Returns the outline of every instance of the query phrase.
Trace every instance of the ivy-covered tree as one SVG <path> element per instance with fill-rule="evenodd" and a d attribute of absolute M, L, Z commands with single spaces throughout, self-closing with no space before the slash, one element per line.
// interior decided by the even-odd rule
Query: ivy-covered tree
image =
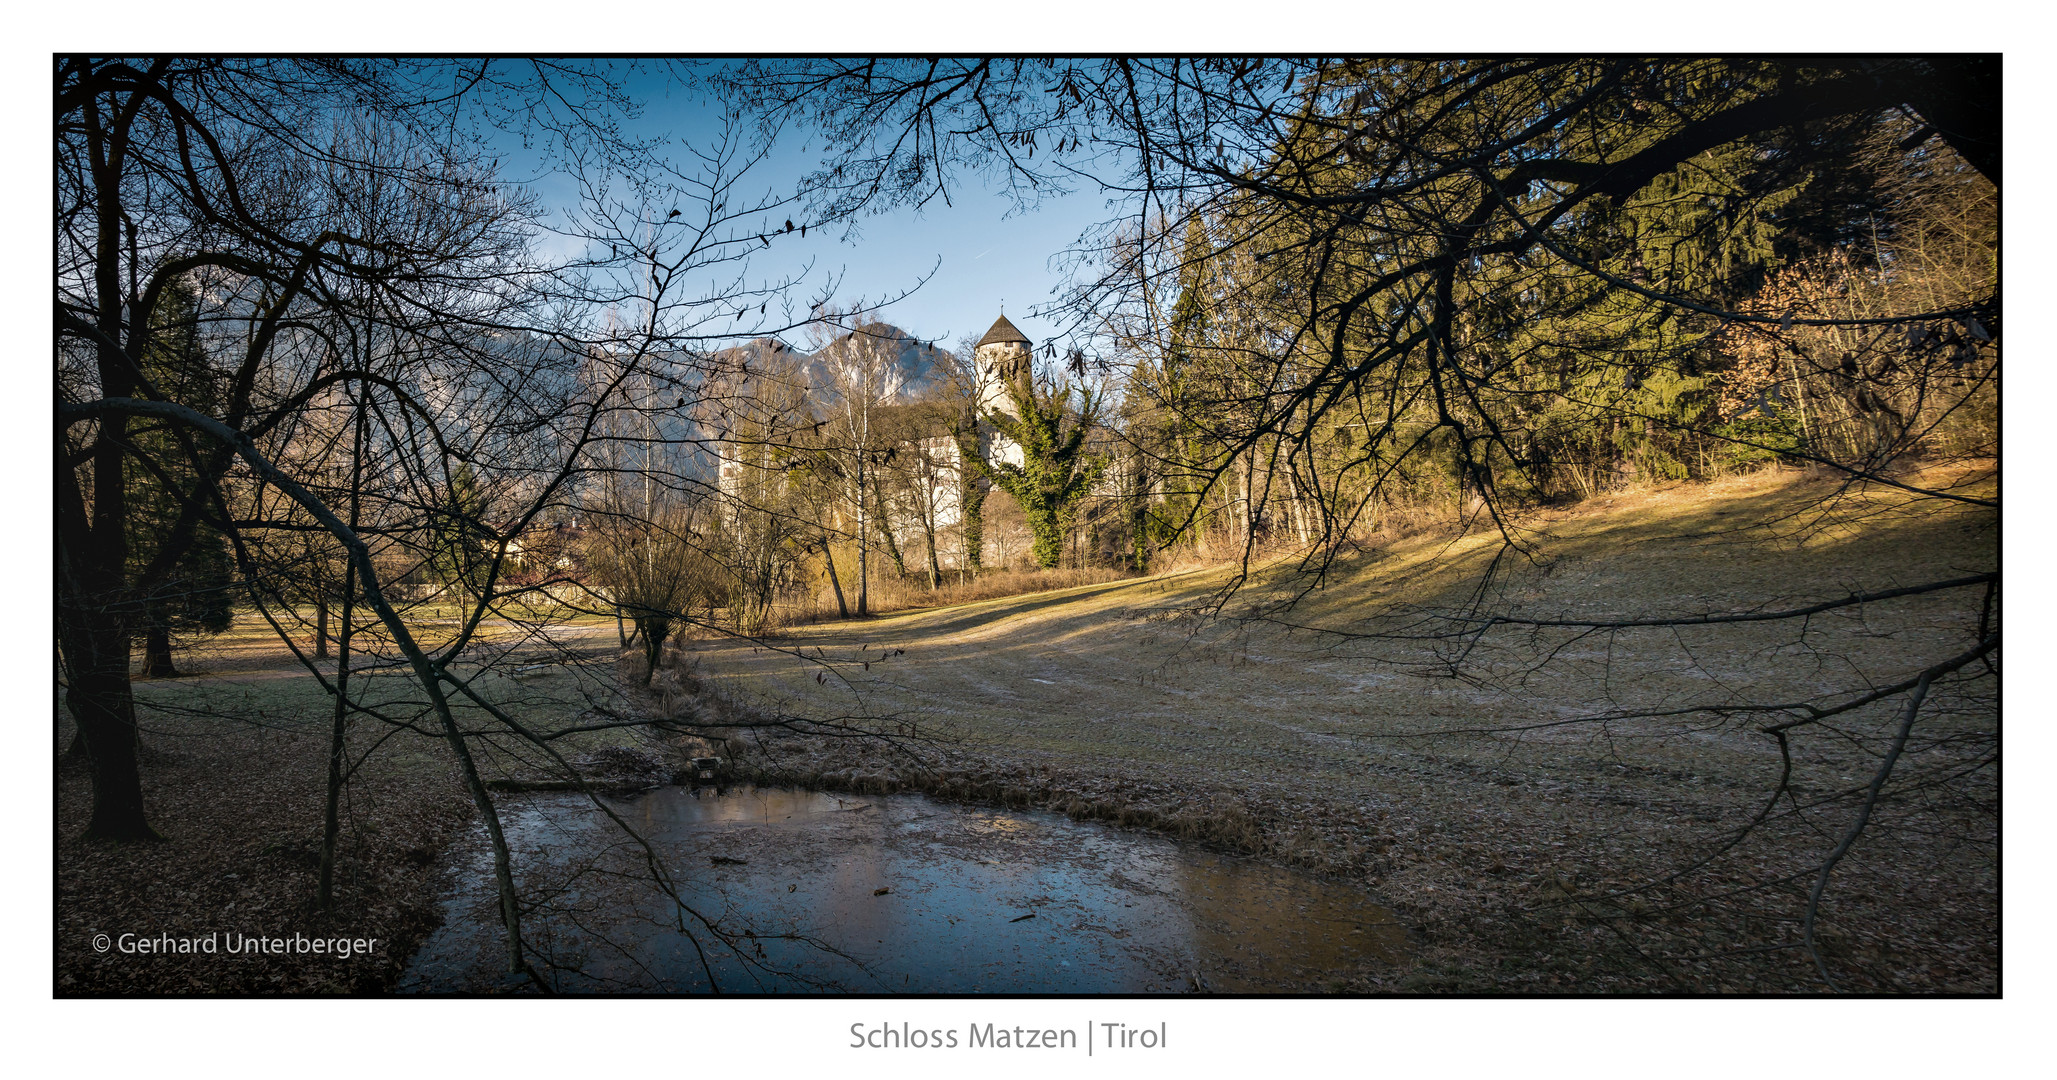
<path fill-rule="evenodd" d="M 1078 503 L 1108 466 L 1105 457 L 1087 452 L 1085 439 L 1097 420 L 1102 401 L 1089 387 L 1074 387 L 1067 382 L 1040 386 L 1027 370 L 1005 383 L 1005 392 L 1017 415 L 996 409 L 985 412 L 986 422 L 1021 449 L 1021 464 L 1016 464 L 995 453 L 990 461 L 975 455 L 968 458 L 975 470 L 1014 498 L 1023 511 L 1033 536 L 1032 552 L 1039 566 L 1050 569 L 1058 564 Z"/>
<path fill-rule="evenodd" d="M 990 491 L 989 481 L 975 468 L 959 469 L 960 521 L 965 564 L 971 572 L 983 570 L 984 522 L 984 503 Z M 968 410 L 963 422 L 953 426 L 952 436 L 956 440 L 960 462 L 977 462 L 982 459 L 975 410 Z"/>

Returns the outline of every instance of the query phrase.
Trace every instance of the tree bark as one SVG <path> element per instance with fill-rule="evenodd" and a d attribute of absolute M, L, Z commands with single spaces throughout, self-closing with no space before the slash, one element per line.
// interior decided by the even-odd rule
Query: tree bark
<path fill-rule="evenodd" d="M 940 587 L 940 566 L 937 552 L 936 533 L 933 515 L 926 515 L 923 520 L 927 557 L 930 590 L 933 591 Z"/>
<path fill-rule="evenodd" d="M 139 742 L 128 675 L 129 649 L 126 628 L 105 610 L 64 595 L 60 600 L 60 634 L 69 675 L 66 702 L 84 746 L 93 785 L 93 806 L 86 834 L 90 838 L 118 840 L 154 840 L 162 838 L 146 820 L 137 757 Z"/>
<path fill-rule="evenodd" d="M 340 627 L 324 820 L 323 844 L 318 874 L 318 901 L 324 911 L 334 910 L 334 868 L 340 831 L 339 810 L 340 796 L 345 780 L 345 762 L 349 716 L 348 682 L 352 631 L 352 609 L 356 591 L 356 566 L 346 559 L 344 587 L 341 599 Z M 354 531 L 359 525 L 364 447 L 366 423 L 364 390 L 360 387 L 356 411 L 348 524 Z"/>
<path fill-rule="evenodd" d="M 117 414 L 100 418 L 88 466 L 93 474 L 93 501 L 89 509 L 64 437 L 65 424 L 58 425 L 58 639 L 70 677 L 64 703 L 76 721 L 93 773 L 93 821 L 86 826 L 86 836 L 104 839 L 160 839 L 143 815 L 142 775 L 136 766 L 136 700 L 130 688 L 130 623 L 122 616 L 128 558 L 128 485 L 122 447 L 128 440 L 128 418 Z M 100 304 L 93 322 L 101 334 L 95 362 L 103 395 L 126 398 L 136 387 L 136 365 L 117 343 L 129 335 L 121 285 L 121 243 L 125 214 L 121 184 L 129 122 L 118 114 L 113 125 L 103 125 L 97 100 L 85 102 L 86 138 L 91 146 L 98 236 L 93 271 Z"/>
<path fill-rule="evenodd" d="M 58 499 L 58 637 L 67 676 L 66 703 L 86 749 L 93 789 L 93 807 L 86 835 L 98 839 L 149 840 L 161 838 L 146 820 L 137 755 L 139 745 L 129 673 L 131 628 L 122 614 L 127 547 L 124 525 L 127 508 L 122 448 L 126 417 L 102 416 L 91 458 L 93 496 L 90 511 L 76 471 L 66 463 L 66 448 L 60 437 L 55 458 Z M 103 344 L 99 363 L 103 386 L 125 393 L 133 386 L 125 356 Z M 118 283 L 107 269 L 99 282 L 105 291 L 100 324 L 119 329 Z M 103 247 L 112 244 L 121 222 L 103 219 Z"/>
<path fill-rule="evenodd" d="M 650 686 L 662 657 L 662 647 L 670 632 L 670 620 L 662 616 L 638 616 L 635 621 L 638 630 L 642 635 L 644 651 L 647 663 L 642 685 L 646 687 Z"/>
<path fill-rule="evenodd" d="M 354 589 L 354 567 L 346 568 L 346 591 L 343 599 L 329 756 L 323 839 L 318 875 L 318 900 L 323 910 L 334 910 L 333 874 L 340 829 L 339 816 L 339 800 L 345 777 L 344 765 L 349 714 L 347 693 L 351 639 L 351 593 Z"/>
<path fill-rule="evenodd" d="M 1149 573 L 1150 540 L 1148 525 L 1148 501 L 1149 475 L 1138 454 L 1132 461 L 1129 475 L 1130 521 L 1133 567 L 1137 574 Z"/>
<path fill-rule="evenodd" d="M 160 619 L 151 618 L 145 631 L 145 675 L 152 678 L 175 678 L 181 676 L 172 659 L 169 627 Z"/>
<path fill-rule="evenodd" d="M 850 613 L 838 577 L 829 539 L 824 535 L 821 546 L 827 572 L 829 576 L 838 607 L 839 616 L 847 619 Z"/>
<path fill-rule="evenodd" d="M 904 556 L 893 533 L 890 517 L 883 496 L 882 485 L 875 485 L 874 490 L 875 508 L 875 522 L 881 541 L 881 545 L 894 565 L 896 573 L 904 579 L 906 572 Z"/>
<path fill-rule="evenodd" d="M 863 455 L 861 450 L 858 461 L 857 482 L 857 504 L 859 559 L 859 581 L 857 585 L 857 615 L 862 618 L 868 614 L 868 558 L 869 536 L 868 506 L 864 497 L 866 488 Z"/>
<path fill-rule="evenodd" d="M 316 616 L 314 659 L 326 659 L 330 657 L 329 638 L 329 623 L 330 611 L 326 595 L 317 595 L 315 600 Z"/>
<path fill-rule="evenodd" d="M 984 544 L 983 509 L 987 491 L 979 481 L 975 480 L 965 488 L 962 525 L 966 565 L 971 572 L 983 571 L 983 548 Z"/>

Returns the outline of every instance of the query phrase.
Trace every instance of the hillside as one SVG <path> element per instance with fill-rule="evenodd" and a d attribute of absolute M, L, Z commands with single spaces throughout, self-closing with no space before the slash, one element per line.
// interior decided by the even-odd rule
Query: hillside
<path fill-rule="evenodd" d="M 1529 555 L 1504 555 L 1495 536 L 1427 533 L 1370 545 L 1344 559 L 1317 589 L 1288 562 L 1261 568 L 1210 618 L 1230 570 L 1198 571 L 801 629 L 775 644 L 700 643 L 693 660 L 727 698 L 789 715 L 892 717 L 932 737 L 909 756 L 867 740 L 766 740 L 764 775 L 863 789 L 909 786 L 967 798 L 1042 805 L 1183 835 L 1345 875 L 1412 919 L 1421 953 L 1410 971 L 1359 972 L 1360 988 L 1814 990 L 1822 985 L 1794 939 L 1813 869 L 1844 828 L 1898 713 L 1889 701 L 1793 732 L 1790 788 L 1773 813 L 1764 809 L 1782 770 L 1779 746 L 1750 705 L 1821 699 L 1891 681 L 1963 649 L 1978 619 L 1978 591 L 1961 589 L 1834 610 L 1812 619 L 1603 633 L 1504 628 L 1471 645 L 1458 678 L 1445 662 L 1463 642 L 1421 635 L 1440 626 L 1422 616 L 1472 603 L 1486 567 L 1501 554 L 1484 606 L 1532 618 L 1589 620 L 1772 610 L 1997 569 L 1997 518 L 1990 510 L 1876 494 L 1835 498 L 1827 482 L 1790 471 L 1657 489 L 1523 521 Z M 1837 869 L 1822 909 L 1821 950 L 1845 989 L 1993 990 L 1997 985 L 1995 704 L 1973 691 L 1937 687 L 1925 722 L 1863 839 Z M 1718 704 L 1732 711 L 1574 723 L 1593 716 L 1677 710 Z M 1991 475 L 1922 478 L 1990 488 Z"/>

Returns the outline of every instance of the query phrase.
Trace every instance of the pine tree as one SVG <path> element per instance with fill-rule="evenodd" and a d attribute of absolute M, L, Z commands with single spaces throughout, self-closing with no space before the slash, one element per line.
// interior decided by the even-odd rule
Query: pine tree
<path fill-rule="evenodd" d="M 468 591 L 477 591 L 491 557 L 484 541 L 491 533 L 484 521 L 487 511 L 487 502 L 477 483 L 476 475 L 469 462 L 461 462 L 452 473 L 448 503 L 436 510 L 430 568 L 437 579 L 447 585 Z"/>
<path fill-rule="evenodd" d="M 200 468 L 190 451 L 201 450 L 166 426 L 137 426 L 130 435 L 135 458 L 126 473 L 129 512 L 127 518 L 129 571 L 141 616 L 134 625 L 145 643 L 145 673 L 152 677 L 178 677 L 172 655 L 172 638 L 179 634 L 218 634 L 229 629 L 233 618 L 232 590 L 237 576 L 226 536 L 207 521 L 211 516 Z M 213 414 L 219 406 L 220 389 L 197 332 L 196 297 L 181 283 L 167 290 L 160 302 L 160 332 L 145 353 L 144 373 L 157 390 L 173 401 Z"/>

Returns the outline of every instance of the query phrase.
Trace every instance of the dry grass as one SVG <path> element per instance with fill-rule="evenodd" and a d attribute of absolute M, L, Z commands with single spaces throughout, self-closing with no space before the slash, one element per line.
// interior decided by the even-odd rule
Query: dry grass
<path fill-rule="evenodd" d="M 1789 947 L 1797 879 L 1844 822 L 1839 810 L 1794 815 L 1678 886 L 1608 897 L 1706 850 L 1760 804 L 1778 757 L 1750 723 L 1714 719 L 1669 727 L 1645 722 L 1508 730 L 1607 710 L 1728 695 L 1759 700 L 1881 680 L 1963 638 L 1965 607 L 1948 597 L 1895 601 L 1791 631 L 1633 631 L 1579 641 L 1513 636 L 1475 650 L 1467 680 L 1438 677 L 1435 643 L 1350 635 L 1404 628 L 1417 611 L 1465 603 L 1499 548 L 1493 535 L 1394 530 L 1363 545 L 1316 591 L 1286 561 L 1262 566 L 1213 618 L 1232 568 L 1197 567 L 1137 580 L 997 573 L 970 588 L 1048 592 L 958 596 L 949 606 L 789 629 L 776 651 L 738 640 L 686 642 L 643 706 L 675 717 L 724 719 L 754 710 L 890 717 L 938 740 L 916 746 L 764 737 L 744 765 L 759 778 L 866 792 L 918 789 L 946 798 L 1053 809 L 1262 855 L 1359 880 L 1412 922 L 1423 958 L 1399 988 L 1467 991 L 1818 990 L 1809 962 Z M 403 731 L 374 753 L 357 786 L 344 908 L 332 918 L 309 908 L 327 698 L 261 630 L 240 627 L 187 665 L 211 677 L 137 683 L 146 704 L 148 803 L 167 844 L 119 847 L 78 840 L 88 792 L 76 764 L 59 769 L 59 991 L 380 990 L 433 914 L 423 861 L 467 814 L 436 739 Z M 1504 561 L 1487 598 L 1498 608 L 1538 615 L 1631 615 L 1797 602 L 1997 566 L 1995 516 L 1972 507 L 1936 511 L 1881 494 L 1841 498 L 1807 475 L 1770 473 L 1628 493 L 1522 522 L 1535 557 Z M 1995 801 L 1978 773 L 1952 787 L 1892 804 L 1836 875 L 1824 948 L 1846 986 L 1876 991 L 1993 991 L 1998 979 Z M 259 929 L 369 928 L 401 949 L 355 967 L 207 966 L 167 959 L 117 964 L 86 949 L 92 931 L 232 927 Z M 1849 789 L 1891 721 L 1884 710 L 1852 717 L 1841 740 L 1808 740 L 1795 760 L 1796 804 Z M 537 727 L 569 721 L 596 682 L 571 670 L 480 683 Z M 1989 702 L 1940 699 L 1934 728 L 1974 738 L 1995 727 Z M 480 749 L 492 776 L 538 776 L 534 756 L 488 745 Z M 593 634 L 595 668 L 616 669 L 610 625 Z M 572 754 L 602 753 L 618 736 L 566 739 Z M 378 676 L 392 702 L 409 696 L 406 678 Z"/>
<path fill-rule="evenodd" d="M 872 581 L 866 603 L 873 616 L 930 609 L 1127 579 L 1135 575 L 1115 569 L 1092 567 L 1081 569 L 1017 569 L 989 571 L 970 576 L 947 572 L 938 588 L 930 589 L 925 576 L 913 574 L 905 578 L 885 574 Z M 802 625 L 842 620 L 832 594 L 816 595 L 811 604 L 780 612 L 781 625 Z M 846 585 L 845 601 L 854 612 L 856 601 L 854 589 Z"/>
<path fill-rule="evenodd" d="M 892 716 L 944 740 L 919 763 L 856 743 L 766 742 L 764 774 L 859 790 L 919 789 L 954 797 L 1051 808 L 1188 835 L 1359 878 L 1414 921 L 1426 958 L 1411 987 L 1476 990 L 1819 990 L 1810 962 L 1786 943 L 1804 877 L 1848 818 L 1833 800 L 1867 772 L 1894 713 L 1889 704 L 1852 717 L 1838 738 L 1807 736 L 1795 757 L 1795 801 L 1824 809 L 1789 815 L 1680 885 L 1639 893 L 1637 910 L 1600 898 L 1687 863 L 1757 811 L 1779 769 L 1776 745 L 1741 718 L 1513 729 L 1603 712 L 1709 700 L 1789 700 L 1886 679 L 1960 647 L 1969 627 L 1964 596 L 1913 597 L 1794 627 L 1628 631 L 1601 637 L 1506 635 L 1473 650 L 1465 679 L 1442 677 L 1436 642 L 1373 637 L 1408 626 L 1421 610 L 1464 605 L 1499 550 L 1497 536 L 1427 531 L 1365 546 L 1314 592 L 1287 563 L 1260 568 L 1217 619 L 1204 617 L 1231 572 L 1214 568 L 793 631 L 782 653 L 717 642 L 693 646 L 699 673 L 723 694 L 790 713 Z M 1996 567 L 1997 521 L 1980 508 L 1914 506 L 1887 492 L 1830 499 L 1836 489 L 1811 475 L 1772 472 L 1628 493 L 1523 522 L 1534 558 L 1504 559 L 1486 598 L 1498 609 L 1552 617 L 1628 616 L 1773 607 Z M 1989 768 L 1940 793 L 1898 800 L 1838 871 L 1827 910 L 1834 962 L 1843 985 L 1882 991 L 1990 991 L 1998 985 L 1996 854 Z M 1929 729 L 1975 742 L 1995 727 L 1989 700 L 1939 700 Z"/>

